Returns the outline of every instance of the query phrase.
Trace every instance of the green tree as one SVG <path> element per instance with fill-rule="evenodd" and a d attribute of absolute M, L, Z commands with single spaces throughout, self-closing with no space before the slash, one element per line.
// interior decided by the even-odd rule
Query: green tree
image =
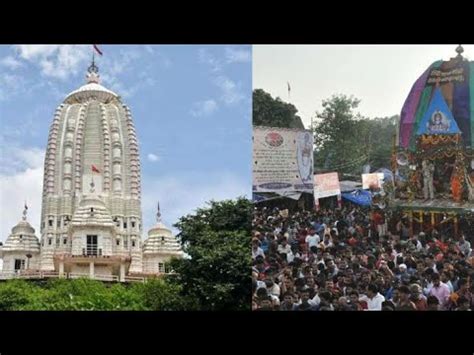
<path fill-rule="evenodd" d="M 0 310 L 17 310 L 64 311 L 68 310 L 87 311 L 93 311 L 98 310 L 105 311 L 124 310 L 128 311 L 137 310 L 183 310 L 190 308 L 180 294 L 180 286 L 160 279 L 154 280 L 149 280 L 145 283 L 129 284 L 109 284 L 98 281 L 86 279 L 53 279 L 40 282 L 21 280 L 8 280 L 0 284 Z"/>
<path fill-rule="evenodd" d="M 333 95 L 331 98 L 322 102 L 323 111 L 316 113 L 317 121 L 314 128 L 315 142 L 315 170 L 336 170 L 340 172 L 352 172 L 355 166 L 359 166 L 366 161 L 366 147 L 361 143 L 360 128 L 359 122 L 362 118 L 360 114 L 353 112 L 357 108 L 360 102 L 358 99 L 344 95 Z"/>
<path fill-rule="evenodd" d="M 314 162 L 316 171 L 325 171 L 334 170 L 339 172 L 357 175 L 361 173 L 361 169 L 364 164 L 370 164 L 373 170 L 384 167 L 389 168 L 394 135 L 396 131 L 398 116 L 372 118 L 366 118 L 355 112 L 361 100 L 343 95 L 333 95 L 331 98 L 323 101 L 323 111 L 316 113 L 317 121 L 314 128 L 315 142 Z"/>
<path fill-rule="evenodd" d="M 299 128 L 304 129 L 304 126 L 300 117 L 296 114 L 298 111 L 294 105 L 284 102 L 279 98 L 274 99 L 270 94 L 261 89 L 257 89 L 253 91 L 253 125 L 260 126 L 278 127 L 287 128 Z"/>
<path fill-rule="evenodd" d="M 361 137 L 366 137 L 362 140 L 365 145 L 365 149 L 367 153 L 367 163 L 370 164 L 373 170 L 384 167 L 389 169 L 391 164 L 390 165 L 394 137 L 396 133 L 397 123 L 399 119 L 398 114 L 390 117 L 379 117 L 371 119 L 364 119 L 359 122 L 360 126 Z"/>
<path fill-rule="evenodd" d="M 173 282 L 161 279 L 152 279 L 143 284 L 136 284 L 132 286 L 138 296 L 139 295 L 144 307 L 148 310 L 159 311 L 180 311 L 192 309 L 196 307 L 192 299 L 186 299 L 181 296 L 182 288 L 180 285 Z"/>
<path fill-rule="evenodd" d="M 171 266 L 177 274 L 172 281 L 182 286 L 182 294 L 185 299 L 194 300 L 196 309 L 205 310 L 249 310 L 251 297 L 250 276 L 251 261 L 250 244 L 250 238 L 252 211 L 252 203 L 243 197 L 236 200 L 216 201 L 208 202 L 209 207 L 198 209 L 195 214 L 182 217 L 174 226 L 181 230 L 180 237 L 184 250 L 190 258 L 176 259 L 171 262 Z"/>
<path fill-rule="evenodd" d="M 0 311 L 8 311 L 17 310 L 21 309 L 30 303 L 32 298 L 34 298 L 33 293 L 36 291 L 32 285 L 27 282 L 23 280 L 12 280 L 10 281 L 6 281 L 0 284 Z"/>

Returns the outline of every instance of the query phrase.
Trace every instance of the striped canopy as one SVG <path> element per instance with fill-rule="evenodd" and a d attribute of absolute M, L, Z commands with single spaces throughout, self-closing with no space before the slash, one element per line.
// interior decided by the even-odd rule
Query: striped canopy
<path fill-rule="evenodd" d="M 417 133 L 420 129 L 421 122 L 426 115 L 434 98 L 436 92 L 441 93 L 448 108 L 461 132 L 464 146 L 471 149 L 474 147 L 474 62 L 470 62 L 459 56 L 448 61 L 438 61 L 433 63 L 418 79 L 414 84 L 403 106 L 400 120 L 399 137 L 398 146 L 405 149 L 415 150 Z"/>

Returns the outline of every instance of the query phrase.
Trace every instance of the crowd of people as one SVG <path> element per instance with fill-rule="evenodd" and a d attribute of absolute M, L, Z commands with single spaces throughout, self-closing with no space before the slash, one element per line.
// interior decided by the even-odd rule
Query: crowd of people
<path fill-rule="evenodd" d="M 470 311 L 474 306 L 474 260 L 470 241 L 474 231 L 464 228 L 456 238 L 451 231 L 442 231 L 435 229 L 411 235 L 406 223 L 400 220 L 388 225 L 389 217 L 381 210 L 375 211 L 351 205 L 340 209 L 289 212 L 278 208 L 255 208 L 253 221 L 252 254 L 253 310 L 331 311 L 382 310 L 388 311 L 409 310 L 437 310 Z"/>

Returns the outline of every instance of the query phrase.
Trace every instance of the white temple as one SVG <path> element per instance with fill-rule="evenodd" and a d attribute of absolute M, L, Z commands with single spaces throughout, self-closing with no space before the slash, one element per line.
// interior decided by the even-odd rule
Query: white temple
<path fill-rule="evenodd" d="M 50 129 L 45 159 L 41 223 L 41 244 L 35 235 L 35 231 L 26 220 L 26 208 L 22 220 L 12 229 L 12 233 L 0 248 L 0 256 L 3 260 L 3 275 L 20 273 L 57 275 L 61 277 L 87 277 L 105 280 L 127 281 L 136 278 L 168 272 L 166 264 L 171 257 L 182 257 L 183 253 L 178 242 L 171 232 L 161 221 L 161 214 L 158 205 L 157 224 L 148 231 L 148 239 L 141 243 L 142 228 L 140 162 L 137 137 L 129 108 L 122 102 L 119 96 L 101 85 L 97 67 L 93 61 L 88 70 L 86 84 L 68 95 L 56 111 Z"/>

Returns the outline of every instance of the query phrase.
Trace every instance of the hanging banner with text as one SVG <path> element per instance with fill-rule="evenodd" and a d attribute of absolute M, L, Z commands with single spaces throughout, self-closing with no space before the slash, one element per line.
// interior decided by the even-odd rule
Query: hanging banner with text
<path fill-rule="evenodd" d="M 296 191 L 313 193 L 313 136 L 311 131 L 303 130 L 255 126 L 253 130 L 253 192 L 274 192 L 279 193 L 289 191 Z"/>
<path fill-rule="evenodd" d="M 337 172 L 332 172 L 334 173 L 330 173 L 320 174 L 314 175 L 314 198 L 317 199 L 333 196 L 336 196 L 341 194 L 340 186 Z"/>

